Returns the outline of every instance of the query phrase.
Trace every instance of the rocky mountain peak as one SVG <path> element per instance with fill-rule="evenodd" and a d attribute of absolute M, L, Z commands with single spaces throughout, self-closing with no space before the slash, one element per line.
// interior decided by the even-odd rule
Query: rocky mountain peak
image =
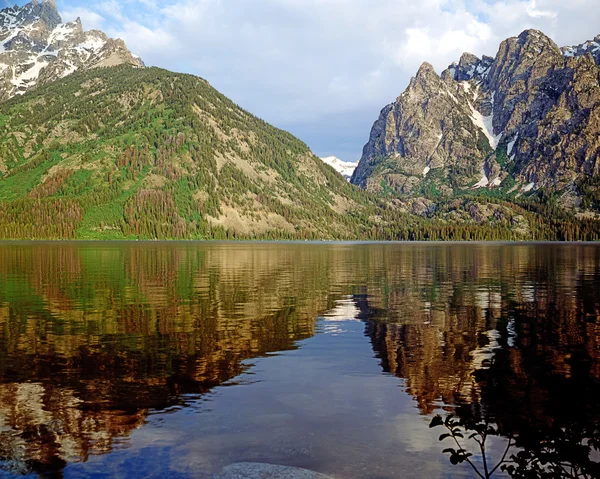
<path fill-rule="evenodd" d="M 495 58 L 464 53 L 458 62 L 453 63 L 438 77 L 427 62 L 422 65 L 405 92 L 392 104 L 385 108 L 375 123 L 352 182 L 362 187 L 377 190 L 390 188 L 403 195 L 419 195 L 426 191 L 448 194 L 470 188 L 507 188 L 507 194 L 530 194 L 541 188 L 562 192 L 572 205 L 577 205 L 579 186 L 586 176 L 600 174 L 600 35 L 578 46 L 559 48 L 553 40 L 538 30 L 531 29 L 502 41 Z"/>
<path fill-rule="evenodd" d="M 548 37 L 538 30 L 531 29 L 523 32 L 517 37 L 512 37 L 502 42 L 489 73 L 486 88 L 494 95 L 493 110 L 495 115 L 494 126 L 496 131 L 506 131 L 508 135 L 513 133 L 517 127 L 525 122 L 534 125 L 544 117 L 551 105 L 547 95 L 553 87 L 549 84 L 557 80 L 552 78 L 558 68 L 562 68 L 564 64 L 563 54 L 556 44 Z"/>
<path fill-rule="evenodd" d="M 449 160 L 456 154 L 459 160 L 453 160 L 452 168 L 456 171 L 466 171 L 465 177 L 457 179 L 457 183 L 466 185 L 470 181 L 477 182 L 482 176 L 482 164 L 491 147 L 497 144 L 492 132 L 491 119 L 476 111 L 474 101 L 478 94 L 476 85 L 455 81 L 447 69 L 440 78 L 430 63 L 424 62 L 404 93 L 393 103 L 384 108 L 372 129 L 370 139 L 364 149 L 362 158 L 352 177 L 352 182 L 364 188 L 376 191 L 381 189 L 382 181 L 403 194 L 409 194 L 430 176 L 431 170 L 451 168 Z M 462 69 L 476 68 L 482 61 L 478 57 L 464 55 Z M 459 140 L 463 143 L 458 148 Z"/>
<path fill-rule="evenodd" d="M 434 67 L 428 62 L 423 62 L 419 68 L 415 76 L 411 80 L 407 91 L 428 89 L 439 82 L 440 78 L 435 71 Z"/>
<path fill-rule="evenodd" d="M 126 63 L 135 66 L 143 66 L 142 60 L 130 53 L 122 40 L 110 40 L 103 32 L 95 31 L 85 32 L 80 18 L 64 24 L 53 0 L 33 0 L 22 7 L 14 6 L 0 11 L 0 100 L 24 93 L 37 85 L 61 78 L 77 70 L 101 66 L 113 66 Z"/>
<path fill-rule="evenodd" d="M 122 39 L 107 39 L 103 47 L 89 63 L 89 68 L 109 67 L 124 64 L 129 64 L 133 66 L 139 66 L 141 62 L 139 58 L 131 53 Z"/>
<path fill-rule="evenodd" d="M 508 72 L 520 74 L 529 69 L 535 64 L 537 67 L 545 65 L 551 62 L 559 61 L 562 53 L 554 41 L 540 31 L 533 29 L 523 31 L 518 37 L 512 37 L 505 40 L 501 43 L 490 74 L 492 81 L 498 81 L 498 74 Z"/>
<path fill-rule="evenodd" d="M 416 76 L 419 77 L 424 75 L 435 74 L 435 70 L 433 66 L 428 62 L 424 61 L 421 65 L 418 70 Z"/>
<path fill-rule="evenodd" d="M 534 59 L 538 56 L 544 56 L 558 58 L 563 54 L 560 49 L 552 39 L 539 30 L 530 29 L 522 32 L 518 37 L 518 43 L 520 46 L 519 52 L 524 55 L 526 60 L 530 60 Z"/>
<path fill-rule="evenodd" d="M 448 67 L 449 68 L 442 73 L 443 78 L 449 77 L 454 80 L 460 82 L 474 80 L 481 81 L 486 78 L 493 63 L 494 59 L 485 55 L 481 58 L 478 57 L 470 53 L 465 52 L 462 55 L 458 63 L 455 62 Z"/>
<path fill-rule="evenodd" d="M 37 0 L 32 0 L 32 1 L 19 9 L 17 6 L 18 13 L 17 18 L 21 20 L 21 24 L 27 25 L 38 22 L 42 22 L 50 28 L 53 28 L 59 25 L 62 21 L 57 9 L 56 4 L 53 0 L 43 0 L 41 3 Z"/>
<path fill-rule="evenodd" d="M 596 64 L 600 66 L 600 35 L 597 35 L 593 40 L 587 41 L 579 45 L 573 46 L 569 46 L 561 48 L 562 54 L 566 57 L 580 57 L 589 54 L 594 58 Z"/>
<path fill-rule="evenodd" d="M 470 53 L 466 52 L 462 54 L 458 64 L 458 66 L 461 70 L 464 69 L 473 69 L 480 63 L 481 59 Z"/>
<path fill-rule="evenodd" d="M 528 43 L 538 45 L 545 45 L 552 46 L 558 48 L 552 39 L 546 35 L 541 31 L 534 29 L 527 29 L 519 34 L 518 39 L 524 44 Z"/>
<path fill-rule="evenodd" d="M 431 78 L 432 76 L 437 77 L 437 75 L 434 68 L 431 64 L 427 62 L 423 62 L 419 68 L 415 77 L 416 80 L 426 80 Z"/>

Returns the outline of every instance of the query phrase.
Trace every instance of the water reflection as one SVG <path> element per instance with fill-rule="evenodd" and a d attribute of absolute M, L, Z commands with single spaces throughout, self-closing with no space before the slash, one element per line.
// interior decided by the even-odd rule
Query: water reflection
<path fill-rule="evenodd" d="M 368 324 L 367 330 L 384 370 L 406 379 L 407 391 L 414 397 L 423 413 L 430 414 L 440 407 L 457 416 L 467 430 L 465 437 L 476 430 L 473 426 L 478 423 L 495 425 L 498 435 L 515 439 L 516 447 L 511 449 L 507 465 L 512 465 L 511 474 L 515 477 L 600 477 L 600 328 L 599 313 L 600 287 L 597 250 L 593 248 L 572 248 L 546 247 L 538 249 L 530 248 L 524 262 L 514 249 L 506 251 L 496 278 L 488 276 L 489 270 L 484 266 L 468 278 L 447 282 L 451 287 L 439 289 L 433 302 L 426 301 L 424 310 L 411 312 L 409 322 L 403 317 L 390 319 L 389 310 L 398 311 L 399 307 L 387 305 L 379 310 L 380 320 Z M 403 291 L 397 299 L 398 304 L 407 304 L 406 296 Z M 443 267 L 441 281 L 447 281 L 448 267 Z"/>
<path fill-rule="evenodd" d="M 0 245 L 0 458 L 12 473 L 58 474 L 68 465 L 127 448 L 131 434 L 148 423 L 149 413 L 184 408 L 220 384 L 235 384 L 243 374 L 251 373 L 268 388 L 292 387 L 294 377 L 273 384 L 246 360 L 297 348 L 300 341 L 325 333 L 347 345 L 340 353 L 352 357 L 357 328 L 346 320 L 358 321 L 384 371 L 400 378 L 404 390 L 414 399 L 419 411 L 403 408 L 403 415 L 430 415 L 441 407 L 466 417 L 481 418 L 484 413 L 499 426 L 503 434 L 522 438 L 521 445 L 538 441 L 571 424 L 597 425 L 600 417 L 600 248 L 580 246 L 418 245 L 138 244 L 69 244 Z M 368 458 L 353 458 L 341 466 L 338 457 L 345 445 L 332 443 L 307 455 L 307 465 L 331 474 L 344 469 L 351 478 L 353 461 L 368 462 Z M 401 463 L 381 461 L 376 477 L 396 477 Z M 316 379 L 305 399 L 328 411 Z M 370 412 L 359 418 L 336 414 L 334 425 L 342 430 L 345 421 L 371 421 Z M 391 438 L 363 437 L 384 454 Z M 267 398 L 263 406 L 274 414 L 281 406 Z M 345 384 L 350 402 L 356 385 Z M 439 449 L 435 439 L 426 438 L 432 449 Z M 233 463 L 235 452 L 221 452 Z M 287 428 L 302 427 L 293 421 Z"/>
<path fill-rule="evenodd" d="M 164 409 L 183 402 L 188 394 L 201 394 L 244 371 L 243 359 L 260 356 L 268 352 L 294 348 L 295 341 L 313 335 L 316 312 L 327 306 L 311 292 L 318 288 L 319 271 L 296 267 L 294 253 L 282 250 L 276 257 L 266 249 L 203 249 L 160 247 L 102 247 L 49 245 L 44 247 L 0 247 L 0 457 L 11 459 L 12 467 L 40 470 L 61 469 L 68 461 L 87 459 L 89 455 L 110 452 L 116 440 L 143 424 L 149 409 Z"/>

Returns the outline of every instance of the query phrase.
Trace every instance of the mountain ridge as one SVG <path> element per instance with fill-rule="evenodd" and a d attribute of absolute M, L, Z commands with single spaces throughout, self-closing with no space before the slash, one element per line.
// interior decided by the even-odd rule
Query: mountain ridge
<path fill-rule="evenodd" d="M 7 99 L 24 93 L 33 87 L 65 77 L 77 70 L 125 64 L 141 67 L 143 62 L 129 51 L 121 39 L 110 39 L 104 32 L 97 30 L 84 31 L 80 17 L 72 22 L 64 23 L 53 0 L 33 0 L 21 7 L 16 6 L 0 9 L 0 99 Z"/>
<path fill-rule="evenodd" d="M 600 129 L 600 75 L 599 60 L 600 45 L 591 40 L 579 46 L 559 48 L 551 39 L 538 30 L 526 30 L 516 37 L 508 38 L 501 43 L 495 57 L 480 57 L 467 53 L 438 75 L 430 64 L 425 62 L 396 101 L 384 108 L 374 125 L 357 169 L 352 178 L 352 183 L 371 191 L 380 191 L 389 188 L 402 197 L 417 197 L 434 191 L 437 196 L 450 197 L 462 191 L 484 188 L 502 190 L 506 198 L 545 191 L 558 196 L 564 207 L 585 211 L 598 208 L 594 186 L 584 191 L 582 185 L 598 175 L 600 147 L 598 136 Z"/>
<path fill-rule="evenodd" d="M 0 104 L 0 239 L 150 240 L 155 239 L 400 240 L 599 240 L 600 224 L 590 217 L 579 218 L 539 198 L 481 195 L 477 191 L 491 192 L 480 178 L 486 175 L 492 152 L 504 149 L 502 141 L 495 141 L 492 97 L 466 81 L 458 83 L 447 73 L 440 77 L 429 64 L 424 64 L 398 101 L 398 112 L 389 106 L 386 115 L 404 114 L 403 129 L 422 128 L 422 137 L 392 138 L 387 146 L 412 155 L 428 154 L 425 163 L 404 162 L 405 172 L 396 173 L 394 187 L 403 187 L 401 175 L 416 177 L 420 195 L 401 195 L 387 183 L 380 183 L 381 191 L 364 191 L 347 182 L 337 171 L 313 154 L 304 142 L 243 110 L 199 77 L 153 68 L 139 68 L 140 62 L 120 61 L 131 55 L 121 41 L 106 39 L 107 56 L 86 55 L 87 63 L 64 76 L 52 74 Z M 42 21 L 43 52 L 49 46 L 67 52 L 81 47 L 81 23 L 59 24 L 45 3 L 52 30 Z M 485 69 L 470 66 L 474 58 L 465 55 L 462 74 L 483 75 Z M 25 17 L 35 10 L 34 23 L 40 22 L 40 3 L 31 3 L 20 15 Z M 471 155 L 464 162 L 448 162 L 447 152 Z M 442 114 L 446 123 L 423 122 L 423 114 L 434 120 Z M 390 165 L 375 165 L 387 178 Z M 463 195 L 452 198 L 453 188 L 463 188 Z M 425 99 L 431 109 L 417 113 Z M 443 183 L 443 170 L 455 183 Z M 23 44 L 27 55 L 32 55 L 32 44 Z M 382 118 L 382 131 L 386 132 L 388 117 Z M 387 162 L 407 160 L 399 154 Z M 479 191 L 470 187 L 480 181 Z M 585 186 L 594 192 L 594 183 Z"/>

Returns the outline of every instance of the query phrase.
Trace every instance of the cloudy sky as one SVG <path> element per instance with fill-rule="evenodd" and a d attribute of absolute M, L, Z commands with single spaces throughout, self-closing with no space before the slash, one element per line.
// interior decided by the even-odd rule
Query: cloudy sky
<path fill-rule="evenodd" d="M 494 56 L 501 40 L 529 28 L 537 28 L 551 36 L 560 46 L 581 43 L 600 34 L 600 0 L 223 0 L 56 0 L 65 21 L 81 16 L 85 29 L 101 28 L 111 36 L 124 38 L 130 49 L 142 57 L 146 64 L 199 75 L 244 108 L 277 126 L 291 131 L 303 140 L 320 156 L 335 155 L 347 161 L 358 159 L 379 111 L 402 92 L 421 63 L 428 60 L 439 72 L 466 51 Z"/>

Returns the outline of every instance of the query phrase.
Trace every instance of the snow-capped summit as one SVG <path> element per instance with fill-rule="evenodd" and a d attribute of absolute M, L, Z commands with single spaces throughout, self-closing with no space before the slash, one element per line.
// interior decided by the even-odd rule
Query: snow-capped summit
<path fill-rule="evenodd" d="M 22 7 L 15 6 L 0 10 L 0 99 L 6 99 L 25 92 L 36 85 L 49 82 L 64 77 L 77 70 L 121 64 L 130 64 L 136 66 L 143 66 L 141 60 L 129 52 L 122 41 L 109 39 L 103 32 L 95 30 L 85 32 L 79 18 L 72 22 L 64 23 L 57 10 L 55 0 L 33 0 Z"/>
<path fill-rule="evenodd" d="M 321 158 L 321 160 L 332 167 L 349 181 L 354 171 L 358 165 L 358 162 L 346 162 L 334 156 L 328 156 L 330 157 Z"/>

